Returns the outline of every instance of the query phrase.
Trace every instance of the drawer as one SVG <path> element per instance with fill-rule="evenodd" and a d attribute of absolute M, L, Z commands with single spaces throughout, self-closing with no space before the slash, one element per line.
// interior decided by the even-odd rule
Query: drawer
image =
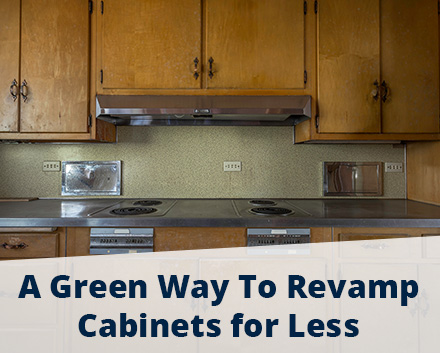
<path fill-rule="evenodd" d="M 59 232 L 54 233 L 24 234 L 17 233 L 11 234 L 0 234 L 0 259 L 9 259 L 32 258 L 42 258 L 57 257 L 59 253 Z"/>
<path fill-rule="evenodd" d="M 413 246 L 409 243 L 405 242 L 397 242 L 392 240 L 403 238 L 407 238 L 420 236 L 421 229 L 406 228 L 378 228 L 374 229 L 370 228 L 334 228 L 334 241 L 340 242 L 339 247 L 339 253 L 342 258 L 373 258 L 380 259 L 412 258 L 421 256 L 421 246 Z M 357 242 L 355 241 L 375 240 L 370 242 Z"/>

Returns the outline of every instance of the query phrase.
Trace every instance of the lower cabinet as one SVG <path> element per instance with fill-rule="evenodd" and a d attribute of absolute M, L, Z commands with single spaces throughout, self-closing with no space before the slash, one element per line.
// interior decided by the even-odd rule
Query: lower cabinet
<path fill-rule="evenodd" d="M 241 227 L 158 227 L 154 229 L 154 252 L 165 251 L 191 250 L 200 249 L 228 248 L 235 247 L 245 247 L 247 244 L 247 228 Z M 90 237 L 90 228 L 67 228 L 66 251 L 66 256 L 82 256 L 89 255 Z M 324 228 L 311 228 L 311 242 L 315 243 L 322 242 L 330 242 L 332 238 L 331 228 L 328 227 Z"/>
<path fill-rule="evenodd" d="M 440 235 L 440 228 L 333 228 L 333 241 L 342 241 L 365 240 L 384 239 L 388 239 L 408 237 L 415 237 L 435 235 Z"/>
<path fill-rule="evenodd" d="M 0 230 L 0 260 L 22 259 L 37 258 L 44 258 L 63 257 L 65 254 L 65 228 L 30 228 L 26 229 L 22 228 L 4 228 Z"/>
<path fill-rule="evenodd" d="M 0 260 L 13 259 L 44 258 L 70 256 L 86 256 L 90 254 L 90 228 L 84 227 L 70 227 L 68 228 L 4 228 L 0 232 Z M 239 247 L 245 247 L 247 243 L 247 228 L 241 227 L 159 227 L 154 229 L 154 252 Z M 368 253 L 375 250 L 385 252 L 389 249 L 386 240 L 397 238 L 412 237 L 436 236 L 440 235 L 440 228 L 344 228 L 316 227 L 311 229 L 311 243 L 383 239 L 384 243 L 377 243 L 377 249 L 361 247 L 357 256 L 361 257 L 364 252 Z"/>

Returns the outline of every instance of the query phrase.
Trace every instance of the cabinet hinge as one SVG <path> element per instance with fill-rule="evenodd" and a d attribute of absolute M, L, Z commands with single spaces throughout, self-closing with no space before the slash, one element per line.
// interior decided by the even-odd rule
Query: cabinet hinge
<path fill-rule="evenodd" d="M 105 13 L 104 12 L 104 1 L 101 1 L 101 14 Z"/>
<path fill-rule="evenodd" d="M 319 1 L 315 0 L 314 5 L 314 13 L 317 14 L 318 12 L 318 2 Z"/>
<path fill-rule="evenodd" d="M 89 13 L 92 14 L 93 12 L 93 1 L 91 0 L 89 0 Z"/>
<path fill-rule="evenodd" d="M 100 70 L 100 82 L 102 85 L 103 81 L 103 70 Z"/>
<path fill-rule="evenodd" d="M 319 128 L 319 117 L 317 114 L 315 117 L 315 127 L 317 131 Z"/>
<path fill-rule="evenodd" d="M 88 117 L 88 127 L 92 127 L 92 116 L 91 113 Z"/>
<path fill-rule="evenodd" d="M 308 75 L 306 69 L 304 72 L 304 84 L 306 84 L 308 79 Z"/>
<path fill-rule="evenodd" d="M 307 13 L 307 1 L 304 1 L 304 15 L 308 14 Z"/>

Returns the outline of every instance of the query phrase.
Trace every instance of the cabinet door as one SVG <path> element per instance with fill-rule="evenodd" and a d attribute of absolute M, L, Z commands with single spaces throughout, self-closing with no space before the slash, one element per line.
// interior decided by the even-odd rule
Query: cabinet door
<path fill-rule="evenodd" d="M 380 116 L 380 99 L 374 99 L 375 81 L 380 81 L 379 38 L 379 0 L 323 0 L 319 2 L 318 21 L 318 98 L 320 133 L 379 133 L 381 129 Z"/>
<path fill-rule="evenodd" d="M 15 79 L 18 86 L 19 77 L 19 56 L 20 34 L 20 1 L 16 0 L 12 1 L 1 1 L 0 4 L 0 91 L 0 132 L 13 132 L 18 131 L 18 106 L 19 102 L 18 97 L 15 102 L 10 92 L 10 87 Z"/>
<path fill-rule="evenodd" d="M 89 52 L 89 25 L 88 0 L 22 0 L 21 77 L 21 81 L 26 81 L 28 89 L 28 96 L 27 101 L 21 100 L 20 132 L 87 132 L 88 111 L 88 86 L 89 74 L 88 70 Z"/>
<path fill-rule="evenodd" d="M 103 14 L 98 15 L 98 45 L 98 53 L 101 57 L 102 83 L 97 84 L 101 92 L 106 89 L 148 89 L 155 88 L 159 89 L 178 88 L 200 88 L 201 78 L 195 79 L 194 74 L 194 59 L 199 59 L 198 69 L 201 65 L 201 0 L 170 0 L 166 1 L 148 0 L 104 0 Z"/>
<path fill-rule="evenodd" d="M 382 105 L 383 133 L 434 133 L 439 132 L 439 39 L 438 0 L 381 0 L 381 54 L 382 76 L 389 88 L 389 98 Z"/>
<path fill-rule="evenodd" d="M 305 59 L 304 42 L 304 2 L 300 0 L 206 0 L 206 22 L 205 81 L 208 88 L 292 89 L 304 89 L 304 63 Z M 209 57 L 214 59 L 212 64 L 213 76 L 209 78 Z"/>

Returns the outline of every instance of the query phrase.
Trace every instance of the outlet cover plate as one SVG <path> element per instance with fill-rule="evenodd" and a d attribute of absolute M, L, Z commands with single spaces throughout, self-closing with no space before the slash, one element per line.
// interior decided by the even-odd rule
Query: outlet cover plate
<path fill-rule="evenodd" d="M 385 163 L 385 172 L 390 172 L 399 173 L 403 172 L 403 164 L 401 163 Z"/>
<path fill-rule="evenodd" d="M 240 172 L 242 167 L 241 162 L 239 161 L 225 161 L 223 165 L 223 171 L 228 172 Z"/>
<path fill-rule="evenodd" d="M 43 161 L 43 172 L 59 172 L 61 169 L 61 162 L 59 161 Z"/>

